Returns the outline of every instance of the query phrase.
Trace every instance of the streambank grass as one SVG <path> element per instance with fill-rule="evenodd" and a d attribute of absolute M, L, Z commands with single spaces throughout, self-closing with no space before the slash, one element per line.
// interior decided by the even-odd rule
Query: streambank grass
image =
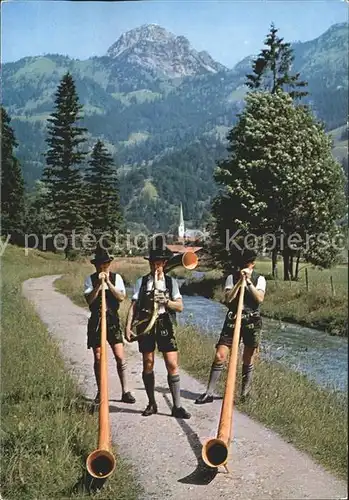
<path fill-rule="evenodd" d="M 71 377 L 66 371 L 57 345 L 50 336 L 31 305 L 21 295 L 21 284 L 26 279 L 48 274 L 66 274 L 71 276 L 78 265 L 64 261 L 60 256 L 31 251 L 29 256 L 25 258 L 23 249 L 8 246 L 2 258 L 2 286 L 1 399 L 1 446 L 2 450 L 1 485 L 2 498 L 11 500 L 89 498 L 81 483 L 85 473 L 85 460 L 88 454 L 96 448 L 98 431 L 98 415 L 90 415 L 88 406 Z M 132 467 L 117 455 L 117 468 L 97 496 L 101 499 L 133 500 L 137 498 L 140 489 L 132 474 Z"/>
<path fill-rule="evenodd" d="M 317 386 L 302 375 L 289 370 L 278 364 L 258 359 L 256 366 L 251 400 L 242 404 L 237 401 L 237 408 L 263 424 L 279 433 L 284 439 L 310 455 L 317 462 L 340 477 L 347 478 L 347 402 L 345 397 L 325 390 Z M 200 381 L 206 384 L 214 354 L 214 342 L 193 326 L 176 327 L 180 353 L 180 366 Z M 74 299 L 81 291 L 81 284 L 76 280 L 71 284 L 71 277 L 67 276 L 55 282 L 57 287 L 63 293 L 69 294 Z M 120 317 L 124 324 L 129 301 L 125 299 L 120 310 Z M 120 270 L 126 277 L 131 266 L 127 261 Z M 223 394 L 225 383 L 225 373 L 218 386 L 219 393 Z M 239 394 L 241 380 L 239 364 L 237 382 L 237 394 Z M 80 298 L 76 303 L 81 304 Z"/>

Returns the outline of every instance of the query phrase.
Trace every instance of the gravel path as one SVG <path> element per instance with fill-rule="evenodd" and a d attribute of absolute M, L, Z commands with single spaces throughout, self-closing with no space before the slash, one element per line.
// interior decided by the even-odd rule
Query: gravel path
<path fill-rule="evenodd" d="M 137 400 L 136 404 L 128 405 L 120 402 L 120 387 L 116 372 L 115 361 L 108 349 L 110 416 L 112 438 L 122 454 L 132 463 L 145 491 L 142 500 L 199 500 L 207 498 L 236 500 L 269 499 L 338 499 L 347 497 L 347 485 L 329 474 L 316 464 L 307 456 L 285 442 L 274 433 L 237 411 L 234 412 L 234 438 L 231 449 L 230 474 L 222 472 L 214 474 L 204 468 L 201 461 L 201 445 L 204 440 L 216 435 L 221 405 L 221 400 L 216 400 L 212 405 L 196 406 L 193 401 L 204 389 L 203 385 L 181 370 L 181 381 L 183 406 L 193 414 L 191 420 L 178 420 L 170 417 L 171 400 L 167 384 L 167 376 L 163 360 L 158 357 L 155 369 L 156 385 L 159 414 L 147 418 L 140 416 L 147 402 L 141 378 L 141 359 L 136 346 L 127 344 L 127 351 L 130 386 Z M 93 363 L 92 352 L 86 349 L 86 327 L 89 311 L 75 305 L 65 296 L 54 290 L 54 281 L 60 276 L 47 276 L 26 281 L 23 285 L 23 293 L 32 303 L 51 334 L 59 343 L 68 367 L 76 378 L 84 394 L 88 397 L 94 397 L 96 390 L 92 367 Z"/>

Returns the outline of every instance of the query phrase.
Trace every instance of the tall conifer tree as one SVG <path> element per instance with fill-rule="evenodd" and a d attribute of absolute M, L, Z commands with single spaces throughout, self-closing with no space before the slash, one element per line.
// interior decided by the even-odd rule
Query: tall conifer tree
<path fill-rule="evenodd" d="M 93 149 L 85 178 L 86 194 L 87 198 L 86 205 L 86 219 L 90 226 L 93 234 L 98 238 L 104 233 L 110 233 L 114 234 L 120 227 L 122 220 L 119 197 L 119 185 L 116 170 L 113 159 L 102 141 L 98 140 Z M 112 235 L 108 238 L 113 240 Z"/>
<path fill-rule="evenodd" d="M 278 31 L 272 23 L 265 42 L 265 47 L 253 62 L 253 73 L 246 75 L 247 78 L 246 85 L 253 90 L 269 90 L 273 95 L 278 90 L 282 90 L 288 92 L 293 99 L 300 98 L 307 95 L 309 92 L 297 89 L 307 87 L 307 82 L 299 80 L 300 73 L 292 74 L 290 73 L 294 58 L 293 52 L 290 43 L 285 43 L 283 38 L 277 36 Z"/>
<path fill-rule="evenodd" d="M 77 126 L 77 122 L 82 119 L 81 112 L 83 107 L 79 102 L 73 78 L 68 71 L 63 77 L 57 89 L 55 103 L 55 110 L 49 119 L 47 144 L 49 148 L 46 154 L 46 166 L 44 170 L 42 179 L 48 190 L 47 202 L 51 215 L 51 221 L 56 234 L 61 233 L 65 235 L 70 243 L 73 230 L 78 233 L 85 226 L 84 215 L 84 199 L 82 187 L 82 177 L 80 168 L 86 156 L 81 147 L 86 141 L 84 135 L 87 129 Z"/>
<path fill-rule="evenodd" d="M 1 234 L 4 235 L 12 234 L 11 241 L 16 242 L 15 234 L 23 231 L 24 215 L 25 208 L 24 199 L 24 182 L 20 163 L 14 154 L 14 150 L 17 146 L 17 142 L 13 130 L 10 125 L 11 120 L 5 109 L 1 106 Z"/>

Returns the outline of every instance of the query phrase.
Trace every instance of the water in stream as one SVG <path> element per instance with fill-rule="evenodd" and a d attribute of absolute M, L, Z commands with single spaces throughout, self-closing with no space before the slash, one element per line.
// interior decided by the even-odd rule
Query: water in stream
<path fill-rule="evenodd" d="M 263 317 L 263 337 L 261 351 L 261 357 L 277 361 L 292 369 L 305 374 L 319 384 L 328 388 L 344 392 L 348 390 L 348 342 L 346 338 L 331 336 L 324 332 L 313 329 L 269 319 Z M 190 323 L 200 328 L 203 333 L 212 337 L 214 342 L 218 337 L 223 324 L 227 309 L 222 304 L 200 296 L 187 296 L 183 295 L 184 310 L 178 317 L 179 324 Z"/>

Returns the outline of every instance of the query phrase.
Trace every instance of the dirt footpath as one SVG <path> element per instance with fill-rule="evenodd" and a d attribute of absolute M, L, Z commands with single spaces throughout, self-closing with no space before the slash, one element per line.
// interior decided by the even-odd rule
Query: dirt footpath
<path fill-rule="evenodd" d="M 221 400 L 215 400 L 213 404 L 201 406 L 194 405 L 194 398 L 205 389 L 203 385 L 181 370 L 182 404 L 192 415 L 191 420 L 177 420 L 170 416 L 171 400 L 167 383 L 167 375 L 163 361 L 158 357 L 155 368 L 156 386 L 159 414 L 147 418 L 140 416 L 147 402 L 141 376 L 141 359 L 135 344 L 126 344 L 130 387 L 137 401 L 134 405 L 120 403 L 120 388 L 114 360 L 108 349 L 110 416 L 112 439 L 118 446 L 119 452 L 132 463 L 145 491 L 142 500 L 203 500 L 207 498 L 236 500 L 269 499 L 281 500 L 288 499 L 338 499 L 347 497 L 347 485 L 325 471 L 307 456 L 285 442 L 274 433 L 239 412 L 234 411 L 234 439 L 231 447 L 230 474 L 222 472 L 215 474 L 203 467 L 201 459 L 201 446 L 206 439 L 216 435 L 221 405 Z M 93 373 L 93 355 L 86 347 L 86 328 L 88 311 L 75 305 L 65 296 L 54 290 L 54 281 L 60 276 L 47 276 L 26 281 L 23 285 L 23 293 L 32 303 L 51 334 L 59 343 L 68 368 L 72 371 L 86 397 L 95 397 L 96 389 Z"/>

